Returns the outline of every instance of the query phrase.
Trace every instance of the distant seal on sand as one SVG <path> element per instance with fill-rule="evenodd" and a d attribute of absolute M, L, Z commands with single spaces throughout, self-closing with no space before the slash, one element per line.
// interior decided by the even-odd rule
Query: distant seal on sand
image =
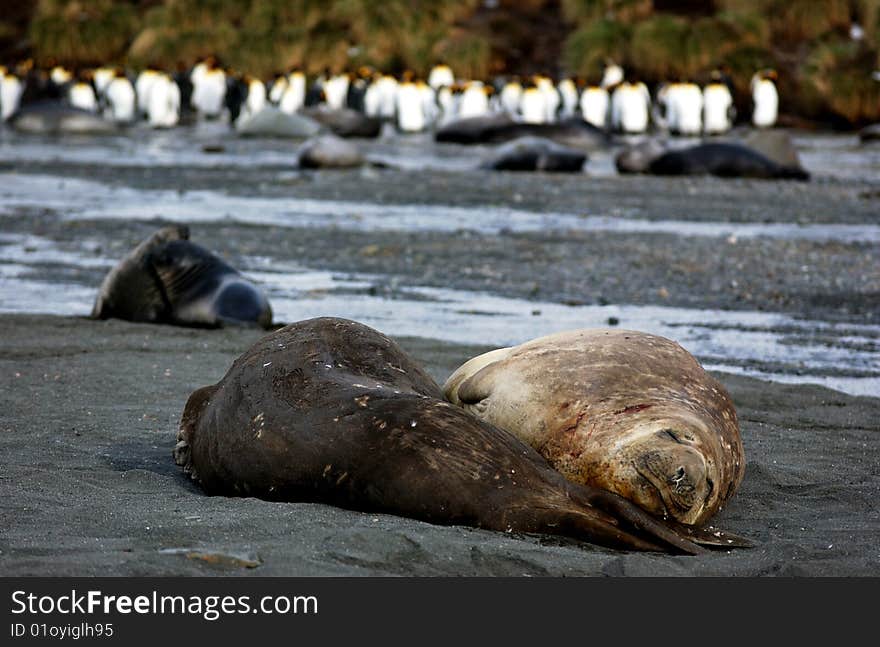
<path fill-rule="evenodd" d="M 809 175 L 803 168 L 779 165 L 755 150 L 739 144 L 715 142 L 702 144 L 682 150 L 668 151 L 650 163 L 648 171 L 656 175 L 703 175 L 708 174 L 723 177 L 748 177 L 752 178 L 808 180 Z"/>
<path fill-rule="evenodd" d="M 859 132 L 859 138 L 861 142 L 871 142 L 880 141 L 880 123 L 875 123 L 862 128 Z"/>
<path fill-rule="evenodd" d="M 687 351 L 669 339 L 640 332 L 612 329 L 582 329 L 545 336 L 511 348 L 498 349 L 469 360 L 452 374 L 443 388 L 448 400 L 480 418 L 510 432 L 539 451 L 558 470 L 570 480 L 616 492 L 654 514 L 673 518 L 681 523 L 702 525 L 731 498 L 743 478 L 745 462 L 735 409 L 724 387 L 705 371 Z"/>
<path fill-rule="evenodd" d="M 188 227 L 177 225 L 162 228 L 143 241 L 114 267 L 104 279 L 90 316 L 97 319 L 116 318 L 140 322 L 164 323 L 188 326 L 217 327 L 228 324 L 271 326 L 272 310 L 263 292 L 231 267 L 205 249 L 189 241 Z"/>
<path fill-rule="evenodd" d="M 582 151 L 563 146 L 545 138 L 528 136 L 516 139 L 498 148 L 492 156 L 481 164 L 481 168 L 495 170 L 563 172 L 577 172 L 581 171 L 588 155 Z"/>
<path fill-rule="evenodd" d="M 307 138 L 317 134 L 322 131 L 322 125 L 314 120 L 299 114 L 289 114 L 273 106 L 265 106 L 256 113 L 244 115 L 235 122 L 235 130 L 240 136 L 253 137 Z"/>
<path fill-rule="evenodd" d="M 657 175 L 713 175 L 721 177 L 741 177 L 775 179 L 809 180 L 809 173 L 799 166 L 790 166 L 779 164 L 761 153 L 743 144 L 732 142 L 711 142 L 680 149 L 671 150 L 653 143 L 641 144 L 623 151 L 616 157 L 616 166 L 620 173 L 647 173 Z"/>
<path fill-rule="evenodd" d="M 8 123 L 16 130 L 27 133 L 53 135 L 64 134 L 71 134 L 98 135 L 118 133 L 120 129 L 117 124 L 89 111 L 69 106 L 57 100 L 46 99 L 23 105 L 13 114 Z"/>
<path fill-rule="evenodd" d="M 647 172 L 651 162 L 659 157 L 669 150 L 665 142 L 655 139 L 648 139 L 636 144 L 628 146 L 616 155 L 615 160 L 615 164 L 619 173 L 643 173 Z"/>
<path fill-rule="evenodd" d="M 552 123 L 529 123 L 516 121 L 506 115 L 492 115 L 460 119 L 449 123 L 437 130 L 435 134 L 435 141 L 440 142 L 467 144 L 502 143 L 526 136 L 542 137 L 563 145 L 584 150 L 593 150 L 602 148 L 608 144 L 609 140 L 607 133 L 579 118 L 571 118 Z"/>
<path fill-rule="evenodd" d="M 299 165 L 304 168 L 348 168 L 361 166 L 365 163 L 365 159 L 356 145 L 334 135 L 321 135 L 310 140 L 304 144 L 299 153 Z"/>
<path fill-rule="evenodd" d="M 752 130 L 742 139 L 741 143 L 783 167 L 802 169 L 802 162 L 790 135 L 782 130 Z"/>
<path fill-rule="evenodd" d="M 461 524 L 496 530 L 561 534 L 608 546 L 693 553 L 701 550 L 691 540 L 713 542 L 714 534 L 655 519 L 618 495 L 569 482 L 534 451 L 516 438 L 444 401 L 439 386 L 390 339 L 367 326 L 342 318 L 318 318 L 291 324 L 264 337 L 238 358 L 219 383 L 198 389 L 189 397 L 182 415 L 174 459 L 208 494 L 254 496 L 270 500 L 322 502 L 355 510 L 390 513 L 440 524 Z"/>
<path fill-rule="evenodd" d="M 379 136 L 383 123 L 381 119 L 368 116 L 353 109 L 345 108 L 334 109 L 322 104 L 305 108 L 301 111 L 303 115 L 323 125 L 337 136 L 346 138 L 351 137 L 374 138 Z"/>

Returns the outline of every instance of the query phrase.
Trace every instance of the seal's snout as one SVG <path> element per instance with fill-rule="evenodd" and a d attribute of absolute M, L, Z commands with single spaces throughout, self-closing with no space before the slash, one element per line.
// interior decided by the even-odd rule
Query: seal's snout
<path fill-rule="evenodd" d="M 251 324 L 255 322 L 263 328 L 267 328 L 271 325 L 272 317 L 272 311 L 265 297 L 250 284 L 234 281 L 224 286 L 217 296 L 215 305 L 219 318 L 227 323 L 246 324 Z"/>
<path fill-rule="evenodd" d="M 705 508 L 714 488 L 705 459 L 701 452 L 673 431 L 665 430 L 657 434 L 658 439 L 669 440 L 662 443 L 653 443 L 636 457 L 635 466 L 638 472 L 650 483 L 660 496 L 668 514 L 682 523 L 691 524 L 696 522 Z"/>

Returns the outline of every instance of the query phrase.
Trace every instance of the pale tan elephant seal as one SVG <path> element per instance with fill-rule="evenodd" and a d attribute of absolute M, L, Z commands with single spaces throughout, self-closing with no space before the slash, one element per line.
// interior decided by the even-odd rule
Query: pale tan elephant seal
<path fill-rule="evenodd" d="M 727 392 L 685 349 L 669 339 L 645 333 L 614 329 L 582 329 L 542 337 L 514 347 L 496 350 L 469 360 L 450 376 L 443 389 L 447 399 L 485 420 L 512 433 L 536 449 L 569 480 L 616 492 L 652 513 L 673 518 L 685 524 L 702 525 L 728 501 L 742 480 L 745 464 L 735 409 Z"/>

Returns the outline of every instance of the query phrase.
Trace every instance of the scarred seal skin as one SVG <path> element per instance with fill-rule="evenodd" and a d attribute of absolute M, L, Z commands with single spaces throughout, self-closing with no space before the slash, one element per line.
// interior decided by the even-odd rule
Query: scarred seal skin
<path fill-rule="evenodd" d="M 641 332 L 613 329 L 582 329 L 545 336 L 511 348 L 498 349 L 469 360 L 452 374 L 443 388 L 447 399 L 481 419 L 505 429 L 534 448 L 571 481 L 614 491 L 655 515 L 672 518 L 684 524 L 703 525 L 732 497 L 744 476 L 745 462 L 735 408 L 726 390 L 681 345 L 662 337 Z"/>
<path fill-rule="evenodd" d="M 356 510 L 391 513 L 439 524 L 460 524 L 502 531 L 536 532 L 564 535 L 611 547 L 690 553 L 701 552 L 698 543 L 734 543 L 721 534 L 713 535 L 654 518 L 618 495 L 568 481 L 535 451 L 505 431 L 481 421 L 443 400 L 439 386 L 392 341 L 369 327 L 345 319 L 321 318 L 291 324 L 266 336 L 239 357 L 219 383 L 196 390 L 190 397 L 183 412 L 174 459 L 209 495 L 255 496 L 269 500 L 322 502 Z"/>

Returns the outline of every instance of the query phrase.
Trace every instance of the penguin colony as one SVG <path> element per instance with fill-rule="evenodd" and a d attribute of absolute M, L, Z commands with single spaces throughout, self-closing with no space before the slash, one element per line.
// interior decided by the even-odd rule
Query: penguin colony
<path fill-rule="evenodd" d="M 224 68 L 213 55 L 186 70 L 170 72 L 150 67 L 133 74 L 118 67 L 102 67 L 74 72 L 58 65 L 48 69 L 35 69 L 30 61 L 0 68 L 0 115 L 7 122 L 23 104 L 36 99 L 55 99 L 122 125 L 141 120 L 156 128 L 171 128 L 192 117 L 209 120 L 225 119 L 233 124 L 271 105 L 290 115 L 310 106 L 324 105 L 333 110 L 350 109 L 394 124 L 401 133 L 426 131 L 462 119 L 504 113 L 524 123 L 545 124 L 578 116 L 597 128 L 625 134 L 642 134 L 652 127 L 678 136 L 719 135 L 731 129 L 736 117 L 730 80 L 717 70 L 703 87 L 690 80 L 676 79 L 658 86 L 653 95 L 645 83 L 628 78 L 621 66 L 609 62 L 599 82 L 591 85 L 580 79 L 564 78 L 556 82 L 548 76 L 506 77 L 485 81 L 459 79 L 448 65 L 438 63 L 423 80 L 409 70 L 396 77 L 364 66 L 355 72 L 339 74 L 326 73 L 310 79 L 296 67 L 265 80 Z M 763 129 L 776 124 L 779 100 L 773 70 L 761 70 L 751 79 L 752 125 Z"/>

